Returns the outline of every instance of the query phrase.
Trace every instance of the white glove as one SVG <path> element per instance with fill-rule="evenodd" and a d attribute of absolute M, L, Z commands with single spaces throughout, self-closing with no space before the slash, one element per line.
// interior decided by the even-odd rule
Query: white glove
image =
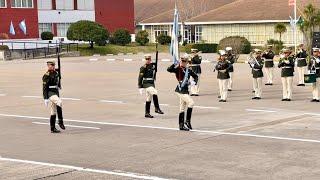
<path fill-rule="evenodd" d="M 320 63 L 320 59 L 317 58 L 316 61 L 318 63 Z"/>
<path fill-rule="evenodd" d="M 45 106 L 48 107 L 49 103 L 49 101 L 50 100 L 46 99 L 44 101 Z"/>
<path fill-rule="evenodd" d="M 282 54 L 281 53 L 280 58 L 284 58 L 286 56 Z"/>
<path fill-rule="evenodd" d="M 141 87 L 139 90 L 140 95 L 142 95 L 144 91 L 143 87 L 142 89 Z"/>
<path fill-rule="evenodd" d="M 291 63 L 287 60 L 283 61 L 287 64 Z"/>
<path fill-rule="evenodd" d="M 196 84 L 196 82 L 195 81 L 191 81 L 191 86 L 195 86 Z"/>

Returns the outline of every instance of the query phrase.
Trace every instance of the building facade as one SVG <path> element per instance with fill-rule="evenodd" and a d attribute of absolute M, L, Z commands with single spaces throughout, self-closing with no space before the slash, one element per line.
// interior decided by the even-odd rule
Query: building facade
<path fill-rule="evenodd" d="M 11 20 L 15 26 L 15 30 L 19 32 L 19 28 L 18 25 L 20 21 L 25 20 L 27 27 L 27 36 L 22 33 L 18 33 L 14 36 L 10 35 L 10 38 L 22 39 L 23 38 L 36 38 L 40 37 L 41 33 L 47 31 L 51 32 L 58 37 L 66 37 L 67 31 L 71 24 L 80 20 L 87 20 L 94 21 L 101 24 L 111 32 L 119 28 L 123 28 L 127 29 L 132 33 L 134 33 L 134 0 L 119 0 L 115 1 L 95 0 L 0 0 L 0 33 L 5 33 L 9 34 L 9 29 Z"/>

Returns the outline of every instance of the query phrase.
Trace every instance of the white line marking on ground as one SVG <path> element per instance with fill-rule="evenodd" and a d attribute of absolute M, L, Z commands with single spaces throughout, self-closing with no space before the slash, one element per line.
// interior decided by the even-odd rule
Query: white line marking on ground
<path fill-rule="evenodd" d="M 161 59 L 162 62 L 170 62 L 170 59 Z"/>
<path fill-rule="evenodd" d="M 171 106 L 168 104 L 158 104 L 161 106 Z"/>
<path fill-rule="evenodd" d="M 122 101 L 118 101 L 108 100 L 100 100 L 100 102 L 105 103 L 111 103 L 122 104 L 126 104 Z"/>
<path fill-rule="evenodd" d="M 21 96 L 24 98 L 43 98 L 40 96 Z"/>
<path fill-rule="evenodd" d="M 133 59 L 124 59 L 125 62 L 129 62 L 134 60 Z"/>
<path fill-rule="evenodd" d="M 253 112 L 262 112 L 273 113 L 278 111 L 268 110 L 254 109 L 245 109 L 246 111 Z"/>
<path fill-rule="evenodd" d="M 79 128 L 88 129 L 93 129 L 100 130 L 101 128 L 94 127 L 84 126 L 69 125 L 64 125 L 67 127 Z M 42 125 L 51 125 L 48 123 L 34 122 L 32 122 L 33 124 Z"/>
<path fill-rule="evenodd" d="M 82 99 L 74 98 L 60 98 L 63 100 L 77 101 L 80 101 Z M 21 96 L 24 98 L 35 98 L 40 99 L 44 97 L 40 96 Z"/>
<path fill-rule="evenodd" d="M 107 61 L 115 61 L 117 59 L 107 59 Z"/>
<path fill-rule="evenodd" d="M 6 96 L 6 94 L 0 94 L 0 96 Z"/>
<path fill-rule="evenodd" d="M 148 175 L 134 173 L 130 172 L 112 171 L 103 170 L 81 167 L 66 165 L 57 164 L 41 162 L 25 160 L 15 159 L 9 158 L 5 158 L 0 156 L 0 161 L 5 161 L 12 162 L 29 164 L 45 166 L 52 167 L 70 169 L 85 172 L 98 173 L 102 174 L 106 174 L 118 176 L 133 178 L 151 180 L 165 180 L 167 179 Z"/>
<path fill-rule="evenodd" d="M 205 109 L 221 109 L 218 107 L 213 107 L 199 106 L 194 106 L 194 108 Z"/>
<path fill-rule="evenodd" d="M 251 137 L 268 139 L 283 140 L 292 141 L 303 142 L 320 143 L 320 140 L 307 139 L 299 138 L 292 138 L 282 137 L 272 136 L 260 135 L 244 133 L 231 133 L 214 131 L 204 130 L 192 130 L 192 132 L 205 133 L 209 134 L 228 135 L 232 136 Z M 119 126 L 130 127 L 141 128 L 156 129 L 165 130 L 178 131 L 178 128 L 160 127 L 153 126 L 135 125 L 117 123 L 99 122 L 95 121 L 77 120 L 68 119 L 64 119 L 64 121 L 69 122 L 74 122 L 92 124 L 108 125 L 113 126 Z M 28 116 L 16 115 L 4 114 L 0 114 L 0 116 L 7 117 L 25 118 L 28 119 L 43 119 L 47 120 L 49 118 L 41 117 L 36 117 Z"/>
<path fill-rule="evenodd" d="M 60 98 L 63 100 L 67 100 L 76 101 L 80 101 L 82 99 L 74 98 Z"/>
<path fill-rule="evenodd" d="M 96 58 L 93 58 L 89 59 L 89 61 L 98 61 L 98 59 Z"/>

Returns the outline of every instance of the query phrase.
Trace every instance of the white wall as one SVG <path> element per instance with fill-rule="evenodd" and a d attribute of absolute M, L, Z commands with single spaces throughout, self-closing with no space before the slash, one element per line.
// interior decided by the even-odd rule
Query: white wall
<path fill-rule="evenodd" d="M 51 10 L 39 10 L 38 15 L 39 23 L 72 23 L 76 22 L 80 20 L 86 20 L 95 21 L 95 11 L 86 11 L 80 10 L 82 11 L 74 10 L 67 11 Z"/>

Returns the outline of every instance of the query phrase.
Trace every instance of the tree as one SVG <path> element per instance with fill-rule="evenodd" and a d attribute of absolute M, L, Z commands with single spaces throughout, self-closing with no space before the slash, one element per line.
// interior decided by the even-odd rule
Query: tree
<path fill-rule="evenodd" d="M 42 32 L 41 35 L 41 39 L 44 40 L 53 40 L 53 38 L 54 36 L 52 32 Z"/>
<path fill-rule="evenodd" d="M 285 24 L 283 23 L 277 23 L 274 28 L 275 33 L 278 33 L 280 37 L 279 40 L 282 41 L 282 34 L 286 32 L 287 30 L 287 28 Z"/>
<path fill-rule="evenodd" d="M 161 45 L 165 45 L 171 43 L 171 37 L 167 35 L 163 34 L 160 34 L 157 38 L 157 43 L 158 41 Z"/>
<path fill-rule="evenodd" d="M 317 9 L 314 5 L 310 4 L 308 4 L 304 9 L 302 13 L 302 18 L 298 23 L 298 25 L 305 37 L 305 43 L 308 50 L 311 51 L 312 42 L 313 34 L 315 31 L 319 31 L 320 29 L 320 9 Z"/>
<path fill-rule="evenodd" d="M 105 45 L 107 40 L 109 39 L 109 32 L 101 25 L 92 21 L 82 20 L 72 24 L 71 25 L 68 30 L 67 34 L 67 38 L 70 40 L 87 41 L 90 43 L 90 48 L 93 48 L 94 43 L 98 44 L 99 45 Z"/>
<path fill-rule="evenodd" d="M 126 29 L 120 29 L 116 30 L 113 34 L 113 41 L 116 45 L 117 44 L 124 46 L 127 44 L 129 44 L 131 41 L 131 37 L 130 32 Z"/>
<path fill-rule="evenodd" d="M 149 41 L 148 35 L 149 36 L 148 32 L 144 30 L 141 31 L 139 31 L 136 35 L 136 42 L 140 44 L 142 46 L 146 45 Z"/>

